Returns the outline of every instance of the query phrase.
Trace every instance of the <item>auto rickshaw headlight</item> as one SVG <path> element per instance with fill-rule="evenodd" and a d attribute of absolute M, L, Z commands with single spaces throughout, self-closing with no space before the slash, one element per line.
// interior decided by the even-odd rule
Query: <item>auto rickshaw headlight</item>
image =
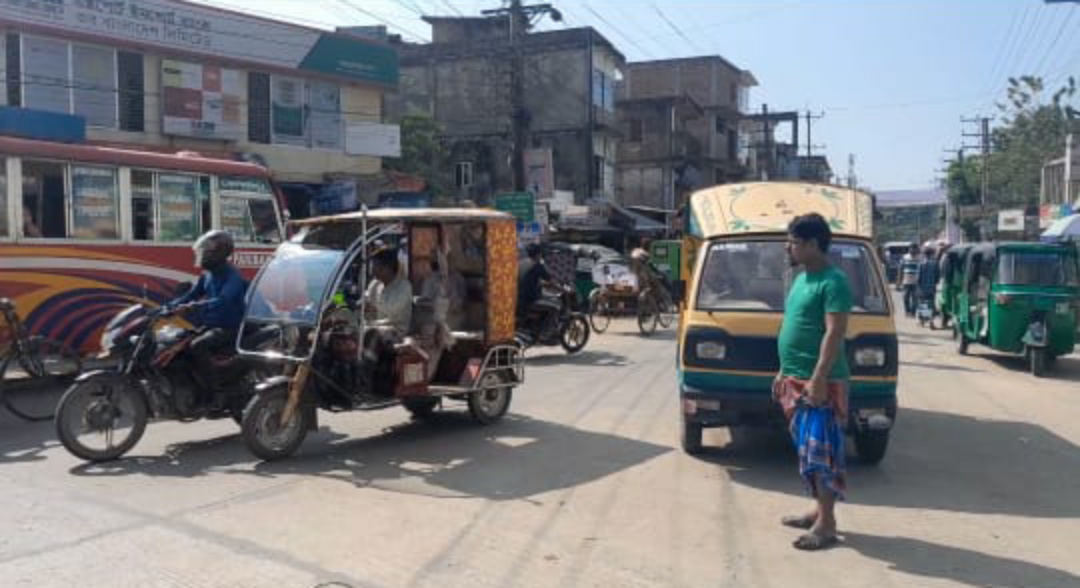
<path fill-rule="evenodd" d="M 716 360 L 724 360 L 726 357 L 726 344 L 714 341 L 698 342 L 695 347 L 695 354 L 699 359 Z"/>
<path fill-rule="evenodd" d="M 855 350 L 854 355 L 855 364 L 860 367 L 885 367 L 887 356 L 885 349 L 881 347 L 862 347 Z"/>

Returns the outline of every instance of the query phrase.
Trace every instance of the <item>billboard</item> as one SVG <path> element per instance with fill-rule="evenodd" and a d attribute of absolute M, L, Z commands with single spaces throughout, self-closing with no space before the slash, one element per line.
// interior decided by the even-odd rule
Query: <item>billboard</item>
<path fill-rule="evenodd" d="M 399 126 L 367 122 L 353 122 L 348 124 L 346 131 L 345 146 L 346 153 L 350 155 L 364 155 L 386 157 L 401 157 L 401 135 Z"/>
<path fill-rule="evenodd" d="M 244 129 L 241 113 L 244 88 L 240 71 L 213 66 L 162 59 L 163 134 L 169 135 L 226 140 L 240 140 L 243 136 Z"/>
<path fill-rule="evenodd" d="M 398 77 L 397 54 L 391 47 L 356 38 L 324 33 L 319 30 L 175 0 L 0 0 L 0 25 L 12 23 L 85 35 L 217 58 L 289 69 L 298 69 L 382 84 L 396 84 Z"/>
<path fill-rule="evenodd" d="M 1024 228 L 1024 210 L 1019 209 L 1015 210 L 1003 210 L 998 213 L 998 230 L 1004 232 L 1023 232 Z"/>

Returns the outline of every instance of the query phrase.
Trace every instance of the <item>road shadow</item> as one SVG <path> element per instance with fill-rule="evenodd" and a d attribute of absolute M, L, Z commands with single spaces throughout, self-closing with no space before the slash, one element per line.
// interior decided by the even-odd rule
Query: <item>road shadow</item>
<path fill-rule="evenodd" d="M 638 330 L 630 331 L 610 332 L 604 333 L 619 337 L 632 337 L 650 340 L 661 340 L 659 341 L 675 340 L 679 334 L 674 326 L 670 328 L 658 328 L 655 332 L 650 335 L 642 335 Z"/>
<path fill-rule="evenodd" d="M 512 414 L 493 427 L 479 427 L 465 414 L 457 412 L 440 412 L 431 421 L 414 421 L 390 428 L 377 436 L 307 444 L 296 457 L 276 462 L 259 463 L 254 470 L 262 475 L 300 474 L 340 480 L 362 487 L 374 487 L 389 491 L 448 498 L 484 498 L 490 500 L 518 500 L 595 481 L 648 461 L 668 452 L 671 448 L 602 433 L 597 433 Z"/>
<path fill-rule="evenodd" d="M 18 419 L 0 405 L 0 464 L 41 461 L 46 459 L 44 453 L 61 445 L 56 437 L 53 421 L 31 423 Z"/>
<path fill-rule="evenodd" d="M 901 367 L 906 366 L 932 370 L 945 371 L 951 371 L 973 373 L 983 373 L 984 370 L 975 369 L 967 367 L 954 365 L 902 360 L 900 363 Z"/>
<path fill-rule="evenodd" d="M 1080 453 L 1076 445 L 1041 426 L 1020 422 L 982 420 L 966 416 L 902 408 L 885 461 L 876 466 L 861 465 L 856 459 L 849 459 L 850 502 L 876 506 L 1043 518 L 1080 518 Z M 803 495 L 793 452 L 784 434 L 755 433 L 735 436 L 728 446 L 705 453 L 703 458 L 724 468 L 734 482 L 755 488 L 797 496 Z"/>
<path fill-rule="evenodd" d="M 1065 588 L 1080 586 L 1080 577 L 1069 572 L 1019 560 L 986 554 L 975 551 L 947 546 L 906 537 L 891 537 L 845 532 L 843 536 L 843 547 L 852 549 L 866 557 L 888 563 L 891 570 L 911 575 L 927 578 L 948 580 L 971 586 Z"/>
<path fill-rule="evenodd" d="M 623 355 L 603 350 L 586 349 L 574 354 L 566 354 L 560 347 L 557 352 L 548 353 L 543 355 L 527 355 L 527 361 L 528 365 L 541 366 L 570 365 L 582 365 L 594 367 L 623 367 L 629 365 L 629 359 Z"/>
<path fill-rule="evenodd" d="M 971 357 L 986 360 L 1007 371 L 1022 374 L 1029 372 L 1030 368 L 1029 362 L 1024 356 L 999 353 L 987 348 L 972 348 Z M 1064 356 L 1056 359 L 1048 368 L 1042 379 L 1065 381 L 1080 381 L 1080 358 L 1073 356 Z"/>
<path fill-rule="evenodd" d="M 132 475 L 196 477 L 210 472 L 271 477 L 286 475 L 314 476 L 383 490 L 449 498 L 480 497 L 492 500 L 516 500 L 597 480 L 660 456 L 672 448 L 601 433 L 596 433 L 511 414 L 494 426 L 480 427 L 465 413 L 448 411 L 437 413 L 428 421 L 405 421 L 366 438 L 351 437 L 323 428 L 310 435 L 296 455 L 280 461 L 256 463 L 236 435 L 171 445 L 161 456 L 133 456 L 103 464 L 82 464 L 71 469 L 72 474 L 82 476 L 119 476 Z"/>

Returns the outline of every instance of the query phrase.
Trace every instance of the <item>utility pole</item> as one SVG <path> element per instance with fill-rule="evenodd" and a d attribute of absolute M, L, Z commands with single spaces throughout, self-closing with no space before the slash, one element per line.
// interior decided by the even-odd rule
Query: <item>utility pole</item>
<path fill-rule="evenodd" d="M 766 155 L 765 160 L 765 168 L 766 180 L 770 179 L 775 176 L 773 168 L 773 158 L 772 135 L 768 110 L 768 105 L 763 103 L 762 106 L 762 118 L 764 126 L 764 136 Z"/>
<path fill-rule="evenodd" d="M 530 143 L 530 126 L 531 115 L 525 105 L 524 54 L 521 41 L 538 20 L 545 15 L 550 15 L 555 22 L 562 21 L 562 14 L 550 4 L 523 5 L 522 0 L 510 0 L 509 5 L 503 8 L 482 11 L 482 15 L 495 17 L 506 16 L 509 22 L 510 68 L 510 108 L 512 147 L 511 165 L 513 176 L 514 191 L 521 192 L 526 189 L 526 175 L 524 155 Z"/>
<path fill-rule="evenodd" d="M 807 133 L 806 154 L 808 158 L 812 156 L 814 147 L 812 141 L 812 126 L 813 120 L 818 120 L 824 118 L 824 113 L 822 112 L 815 115 L 808 110 L 805 114 Z"/>
<path fill-rule="evenodd" d="M 848 163 L 848 176 L 847 181 L 849 189 L 855 189 L 857 186 L 857 179 L 855 173 L 855 165 L 856 159 L 854 154 L 849 154 Z"/>
<path fill-rule="evenodd" d="M 974 133 L 962 133 L 963 137 L 979 139 L 978 144 L 974 146 L 965 145 L 962 149 L 978 149 L 981 153 L 981 178 L 980 201 L 982 212 L 982 235 L 984 239 L 989 231 L 987 226 L 988 222 L 987 213 L 989 182 L 990 131 L 990 117 L 985 117 L 970 118 L 961 118 L 963 124 L 977 124 L 978 131 Z"/>

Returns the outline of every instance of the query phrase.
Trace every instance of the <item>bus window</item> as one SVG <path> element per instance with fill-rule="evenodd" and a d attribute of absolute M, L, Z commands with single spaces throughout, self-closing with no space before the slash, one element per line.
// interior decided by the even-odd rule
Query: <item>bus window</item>
<path fill-rule="evenodd" d="M 199 200 L 201 208 L 201 216 L 202 226 L 208 229 L 213 226 L 212 220 L 211 195 L 211 185 L 209 176 L 201 176 L 199 183 Z"/>
<path fill-rule="evenodd" d="M 193 241 L 199 236 L 200 222 L 200 201 L 199 192 L 200 178 L 196 175 L 168 173 L 158 173 L 157 178 L 158 232 L 157 237 L 159 241 L 170 242 L 186 242 Z"/>
<path fill-rule="evenodd" d="M 24 161 L 22 166 L 23 176 L 23 235 L 32 238 L 63 238 L 67 237 L 66 218 L 66 192 L 64 178 L 64 165 L 59 163 L 38 161 Z"/>
<path fill-rule="evenodd" d="M 132 170 L 131 174 L 132 192 L 132 208 L 133 238 L 138 241 L 152 241 L 156 239 L 154 205 L 154 173 L 143 170 Z"/>
<path fill-rule="evenodd" d="M 0 157 L 0 238 L 9 236 L 7 214 L 7 199 L 6 160 Z"/>
<path fill-rule="evenodd" d="M 119 239 L 119 194 L 117 172 L 115 168 L 76 165 L 71 167 L 71 201 L 72 237 L 79 239 Z"/>
<path fill-rule="evenodd" d="M 245 178 L 223 177 L 218 181 L 221 192 L 221 228 L 231 233 L 237 241 L 253 243 L 279 243 L 281 239 L 280 228 L 272 190 L 265 180 L 257 178 Z"/>

